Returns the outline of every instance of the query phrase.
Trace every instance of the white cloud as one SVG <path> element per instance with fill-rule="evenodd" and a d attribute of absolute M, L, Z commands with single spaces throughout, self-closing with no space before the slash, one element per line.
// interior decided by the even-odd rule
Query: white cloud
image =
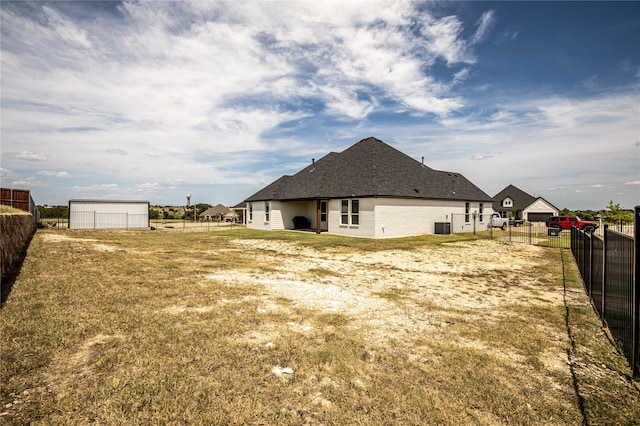
<path fill-rule="evenodd" d="M 79 28 L 70 20 L 60 14 L 50 7 L 44 6 L 42 9 L 46 16 L 51 27 L 61 40 L 78 46 L 85 49 L 90 49 L 92 45 L 87 36 L 87 32 Z"/>
<path fill-rule="evenodd" d="M 62 177 L 66 178 L 71 176 L 70 175 L 67 171 L 50 171 L 46 170 L 44 171 L 39 171 L 36 173 L 43 176 L 56 177 Z"/>
<path fill-rule="evenodd" d="M 0 178 L 5 179 L 9 179 L 13 174 L 14 173 L 10 170 L 5 168 L 0 167 Z"/>
<path fill-rule="evenodd" d="M 124 155 L 128 155 L 128 153 L 127 151 L 122 149 L 111 148 L 106 150 L 108 151 L 106 152 L 113 154 Z"/>
<path fill-rule="evenodd" d="M 32 177 L 26 177 L 28 178 L 21 179 L 17 179 L 10 182 L 10 186 L 13 188 L 24 188 L 39 187 L 43 185 L 44 184 L 40 181 Z"/>
<path fill-rule="evenodd" d="M 448 16 L 437 20 L 429 15 L 424 15 L 419 18 L 421 25 L 420 31 L 426 38 L 427 51 L 435 57 L 442 57 L 448 64 L 463 63 L 471 63 L 475 62 L 475 57 L 471 54 L 467 44 L 460 36 L 462 32 L 463 28 L 462 22 L 455 16 Z"/>
<path fill-rule="evenodd" d="M 640 180 L 636 180 L 632 181 L 630 181 L 623 183 L 626 185 L 640 185 Z"/>
<path fill-rule="evenodd" d="M 490 153 L 486 153 L 484 154 L 475 154 L 470 157 L 471 160 L 485 160 L 490 159 L 494 157 L 494 154 Z"/>
<path fill-rule="evenodd" d="M 113 183 L 109 184 L 98 184 L 87 186 L 79 186 L 77 185 L 72 187 L 72 190 L 78 192 L 98 192 L 113 191 L 119 188 L 118 184 Z"/>
<path fill-rule="evenodd" d="M 493 26 L 495 21 L 495 14 L 493 10 L 489 10 L 491 11 L 484 12 L 480 19 L 476 22 L 477 29 L 471 40 L 471 44 L 476 44 L 483 41 Z"/>
<path fill-rule="evenodd" d="M 45 155 L 44 155 L 29 151 L 21 151 L 19 152 L 8 152 L 4 154 L 4 158 L 15 158 L 20 160 L 38 162 L 45 161 L 49 158 Z"/>
<path fill-rule="evenodd" d="M 160 189 L 160 185 L 157 183 L 150 183 L 149 182 L 145 183 L 139 184 L 135 186 L 136 191 L 153 191 L 151 192 L 157 191 Z"/>

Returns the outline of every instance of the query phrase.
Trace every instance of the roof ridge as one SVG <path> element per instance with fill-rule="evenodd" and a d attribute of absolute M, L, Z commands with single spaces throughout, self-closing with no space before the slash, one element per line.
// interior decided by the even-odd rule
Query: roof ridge
<path fill-rule="evenodd" d="M 378 194 L 378 183 L 377 162 L 378 158 L 377 154 L 377 150 L 378 144 L 372 144 L 371 154 L 372 176 L 372 186 L 374 194 Z M 370 138 L 368 139 L 375 139 L 375 141 L 380 142 L 380 141 L 374 138 Z"/>

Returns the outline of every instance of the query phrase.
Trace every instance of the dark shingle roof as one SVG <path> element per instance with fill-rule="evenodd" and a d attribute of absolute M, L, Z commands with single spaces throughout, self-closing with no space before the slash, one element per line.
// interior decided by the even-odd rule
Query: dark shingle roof
<path fill-rule="evenodd" d="M 514 186 L 510 184 L 500 192 L 493 197 L 494 201 L 493 205 L 493 209 L 497 211 L 502 209 L 502 202 L 506 197 L 510 198 L 513 202 L 513 206 L 518 210 L 522 210 L 535 202 L 537 198 L 534 197 Z"/>
<path fill-rule="evenodd" d="M 227 214 L 232 212 L 232 210 L 228 207 L 222 204 L 218 204 L 218 205 L 209 208 L 199 215 L 203 217 L 209 215 L 222 215 Z"/>
<path fill-rule="evenodd" d="M 433 170 L 376 138 L 370 137 L 357 143 L 340 153 L 331 152 L 294 175 L 285 175 L 245 200 L 248 202 L 272 200 L 294 200 L 363 197 L 380 197 L 488 201 L 494 200 L 459 173 Z"/>

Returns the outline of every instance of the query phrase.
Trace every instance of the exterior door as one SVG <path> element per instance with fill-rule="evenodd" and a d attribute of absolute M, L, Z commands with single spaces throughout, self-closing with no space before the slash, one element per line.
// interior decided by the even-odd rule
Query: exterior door
<path fill-rule="evenodd" d="M 321 201 L 320 204 L 320 229 L 326 231 L 328 230 L 327 215 L 328 217 L 327 210 L 328 206 L 328 202 L 326 201 Z"/>

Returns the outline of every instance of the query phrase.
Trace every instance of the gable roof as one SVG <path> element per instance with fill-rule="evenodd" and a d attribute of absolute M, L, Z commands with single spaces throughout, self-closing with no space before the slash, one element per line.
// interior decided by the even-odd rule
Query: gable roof
<path fill-rule="evenodd" d="M 222 215 L 227 214 L 232 212 L 232 210 L 226 206 L 222 204 L 221 204 L 216 205 L 216 206 L 208 208 L 208 209 L 199 215 L 203 217 L 209 215 L 207 216 Z"/>
<path fill-rule="evenodd" d="M 513 201 L 513 207 L 519 210 L 523 209 L 535 202 L 536 198 L 521 190 L 513 185 L 510 184 L 497 194 L 492 198 L 494 198 L 493 209 L 496 211 L 502 209 L 502 203 L 504 199 L 509 198 Z"/>
<path fill-rule="evenodd" d="M 280 201 L 364 197 L 379 197 L 455 200 L 492 201 L 494 200 L 459 173 L 433 170 L 396 149 L 373 137 L 362 140 L 340 153 L 331 152 L 303 169 L 294 175 L 283 176 L 245 200 L 248 202 L 274 200 Z"/>
<path fill-rule="evenodd" d="M 505 198 L 510 198 L 513 202 L 513 207 L 519 210 L 523 210 L 538 200 L 542 199 L 543 200 L 552 207 L 557 210 L 552 204 L 540 197 L 534 197 L 529 194 L 510 184 L 497 194 L 494 197 L 493 208 L 494 212 L 503 209 L 502 202 Z"/>

